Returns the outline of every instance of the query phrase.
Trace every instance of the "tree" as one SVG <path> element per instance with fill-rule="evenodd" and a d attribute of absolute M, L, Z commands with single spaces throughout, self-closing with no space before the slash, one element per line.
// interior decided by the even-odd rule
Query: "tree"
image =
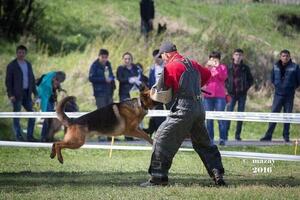
<path fill-rule="evenodd" d="M 0 0 L 0 36 L 10 39 L 16 40 L 18 36 L 24 34 L 33 30 L 38 20 L 43 14 L 44 8 L 38 3 L 33 0 Z"/>

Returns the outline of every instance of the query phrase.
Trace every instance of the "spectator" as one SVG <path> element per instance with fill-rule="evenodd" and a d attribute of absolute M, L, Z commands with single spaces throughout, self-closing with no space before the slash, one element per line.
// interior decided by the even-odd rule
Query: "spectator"
<path fill-rule="evenodd" d="M 225 81 L 227 78 L 227 67 L 223 64 L 220 63 L 221 56 L 220 52 L 214 51 L 209 55 L 209 60 L 206 66 L 210 70 L 211 74 L 211 78 L 205 86 L 205 90 L 210 93 L 204 93 L 204 107 L 206 111 L 224 111 L 226 106 L 225 91 Z M 218 121 L 219 127 L 219 133 L 220 137 L 219 144 L 221 145 L 225 145 L 226 135 L 226 128 L 225 121 L 221 120 Z M 206 122 L 209 135 L 212 141 L 214 140 L 214 124 L 213 120 L 207 119 Z"/>
<path fill-rule="evenodd" d="M 150 67 L 149 76 L 149 87 L 152 87 L 158 80 L 164 68 L 164 63 L 161 57 L 162 56 L 157 56 L 159 51 L 159 49 L 155 49 L 152 54 L 154 60 L 154 64 Z"/>
<path fill-rule="evenodd" d="M 122 57 L 123 61 L 123 65 L 120 65 L 117 70 L 117 78 L 119 82 L 119 97 L 120 101 L 123 101 L 127 99 L 130 99 L 130 91 L 134 86 L 135 85 L 141 85 L 139 68 L 134 64 L 133 63 L 133 57 L 131 53 L 129 52 L 125 52 Z M 131 137 L 127 137 L 126 135 L 125 140 L 131 141 L 134 139 Z"/>
<path fill-rule="evenodd" d="M 32 92 L 37 97 L 37 93 L 35 83 L 35 79 L 31 63 L 25 59 L 27 52 L 27 47 L 21 45 L 16 48 L 16 59 L 13 60 L 8 64 L 6 74 L 6 85 L 7 93 L 8 97 L 12 104 L 14 112 L 21 112 L 21 106 L 23 106 L 27 112 L 28 111 L 33 112 L 32 99 Z M 20 124 L 20 118 L 13 118 L 13 128 L 15 133 L 16 141 L 24 141 L 22 134 L 22 130 Z M 37 141 L 33 136 L 35 122 L 35 118 L 28 118 L 27 135 L 27 141 L 33 142 Z"/>
<path fill-rule="evenodd" d="M 115 88 L 115 77 L 114 77 L 111 64 L 108 59 L 109 58 L 109 54 L 108 50 L 104 49 L 100 49 L 99 51 L 98 58 L 93 63 L 90 68 L 89 75 L 89 81 L 92 83 L 94 95 L 95 97 L 97 109 L 104 107 L 112 103 L 113 101 L 113 95 Z M 98 136 L 98 141 L 103 141 L 107 140 L 110 141 L 112 137 Z"/>
<path fill-rule="evenodd" d="M 298 65 L 291 60 L 290 52 L 287 50 L 282 50 L 280 53 L 280 60 L 276 63 L 274 65 L 271 72 L 271 81 L 275 88 L 275 92 L 273 100 L 272 109 L 272 113 L 277 113 L 281 112 L 282 107 L 284 113 L 291 113 L 293 109 L 293 103 L 294 99 L 295 91 L 300 84 L 300 70 Z M 271 141 L 273 132 L 276 126 L 276 123 L 269 123 L 268 129 L 264 136 L 259 140 L 264 141 Z M 289 136 L 289 132 L 290 124 L 285 122 L 283 130 L 283 137 L 285 142 L 290 142 Z"/>
<path fill-rule="evenodd" d="M 243 61 L 243 57 L 244 53 L 242 49 L 235 49 L 233 53 L 232 59 L 232 63 L 228 65 L 228 77 L 226 81 L 226 87 L 231 99 L 228 106 L 227 107 L 227 111 L 233 111 L 236 104 L 237 103 L 238 103 L 237 110 L 239 112 L 243 112 L 245 111 L 245 107 L 248 89 L 250 88 L 253 83 L 253 78 L 250 69 L 247 65 L 245 65 Z M 241 139 L 242 121 L 238 121 L 237 124 L 235 135 L 235 139 L 238 141 L 242 140 Z M 225 121 L 226 127 L 226 141 L 228 136 L 228 132 L 230 128 L 230 121 Z"/>
<path fill-rule="evenodd" d="M 149 34 L 149 32 L 153 30 L 153 23 L 155 12 L 154 4 L 153 0 L 141 0 L 140 3 L 140 7 L 141 25 L 141 33 L 147 38 Z"/>
<path fill-rule="evenodd" d="M 109 104 L 113 103 L 113 94 L 115 87 L 115 77 L 114 77 L 111 64 L 108 59 L 109 58 L 109 54 L 108 50 L 104 49 L 100 49 L 98 56 L 98 59 L 95 60 L 91 66 L 89 72 L 89 81 L 92 83 L 94 96 L 96 101 L 96 105 L 98 109 L 104 107 Z"/>
<path fill-rule="evenodd" d="M 54 72 L 55 71 L 42 75 L 42 76 L 39 81 L 41 83 L 39 83 L 37 88 L 39 96 L 41 100 L 41 111 L 44 112 L 51 112 L 55 111 L 55 103 L 57 103 L 57 89 L 58 91 L 62 90 L 61 87 L 61 83 L 65 81 L 66 76 L 64 72 L 60 71 Z M 41 133 L 41 142 L 47 142 L 47 138 L 50 125 L 49 123 L 50 121 L 45 119 L 43 123 L 43 125 Z"/>
<path fill-rule="evenodd" d="M 149 76 L 149 87 L 151 88 L 158 80 L 160 76 L 163 71 L 164 67 L 164 63 L 160 55 L 158 57 L 159 49 L 155 49 L 152 54 L 154 60 L 154 64 L 150 67 Z M 158 128 L 161 124 L 166 118 L 164 117 L 151 117 L 149 120 L 149 125 L 147 129 L 144 129 L 144 131 L 150 135 L 151 138 L 152 136 L 152 135 Z M 160 104 L 155 107 L 156 110 L 162 110 L 164 109 L 163 104 Z"/>

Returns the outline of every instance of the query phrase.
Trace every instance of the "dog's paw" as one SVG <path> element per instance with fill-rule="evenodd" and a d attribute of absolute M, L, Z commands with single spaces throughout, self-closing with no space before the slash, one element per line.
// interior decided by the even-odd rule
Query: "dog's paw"
<path fill-rule="evenodd" d="M 52 159 L 56 157 L 54 156 L 56 156 L 54 152 L 51 152 L 50 157 Z"/>
<path fill-rule="evenodd" d="M 63 164 L 63 159 L 58 159 L 61 164 Z"/>
<path fill-rule="evenodd" d="M 61 164 L 63 164 L 63 157 L 58 155 L 58 159 Z"/>

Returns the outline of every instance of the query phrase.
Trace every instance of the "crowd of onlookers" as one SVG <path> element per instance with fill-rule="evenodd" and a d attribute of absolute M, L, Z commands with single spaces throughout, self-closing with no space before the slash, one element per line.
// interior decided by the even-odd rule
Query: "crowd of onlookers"
<path fill-rule="evenodd" d="M 100 49 L 97 59 L 90 66 L 88 77 L 92 85 L 97 108 L 101 108 L 113 102 L 113 95 L 116 88 L 116 82 L 120 83 L 118 89 L 119 101 L 134 97 L 138 92 L 138 86 L 143 83 L 150 88 L 154 85 L 163 71 L 164 67 L 164 62 L 158 55 L 159 50 L 155 49 L 152 54 L 153 62 L 149 69 L 149 76 L 145 76 L 142 64 L 138 63 L 134 63 L 133 56 L 130 52 L 125 52 L 122 56 L 122 63 L 117 69 L 116 74 L 114 74 L 112 66 L 109 60 L 109 52 L 105 49 Z M 221 53 L 217 51 L 211 52 L 205 65 L 211 73 L 211 77 L 207 84 L 203 87 L 203 104 L 206 111 L 233 111 L 237 103 L 237 112 L 244 112 L 247 96 L 247 92 L 253 83 L 253 79 L 250 68 L 243 61 L 244 53 L 242 49 L 235 49 L 232 54 L 232 62 L 226 65 L 221 62 Z M 60 71 L 55 71 L 43 74 L 40 78 L 36 79 L 30 62 L 25 59 L 27 52 L 27 48 L 21 44 L 16 50 L 16 58 L 8 64 L 6 74 L 6 82 L 7 94 L 12 104 L 14 112 L 20 112 L 22 106 L 28 111 L 33 111 L 33 103 L 40 103 L 40 110 L 44 112 L 55 111 L 55 105 L 57 102 L 57 91 L 64 91 L 61 87 L 61 83 L 65 81 L 66 76 L 64 72 Z M 292 61 L 289 50 L 282 50 L 279 55 L 280 59 L 274 65 L 271 72 L 271 81 L 275 88 L 272 108 L 272 112 L 279 112 L 282 110 L 287 113 L 292 112 L 295 91 L 300 84 L 300 73 L 299 66 Z M 224 146 L 228 138 L 228 134 L 230 127 L 230 121 L 219 120 L 219 144 Z M 145 132 L 151 135 L 157 130 L 160 125 L 165 119 L 164 117 L 153 117 L 149 119 L 149 124 L 146 129 L 141 125 Z M 27 141 L 39 141 L 33 137 L 35 122 L 35 118 L 29 118 L 27 129 Z M 23 141 L 22 132 L 18 118 L 13 118 L 13 127 L 17 141 Z M 50 125 L 48 120 L 44 120 L 40 139 L 43 143 L 47 141 L 47 135 Z M 270 123 L 269 127 L 261 141 L 271 141 L 273 132 L 277 123 Z M 214 121 L 210 120 L 206 120 L 208 132 L 211 140 L 214 140 Z M 238 120 L 235 132 L 235 140 L 241 141 L 242 122 Z M 283 137 L 286 142 L 289 142 L 289 124 L 284 124 Z M 169 109 L 168 105 L 159 104 L 155 109 Z M 111 138 L 99 137 L 99 140 L 109 140 Z M 126 140 L 133 140 L 133 138 L 125 137 Z M 36 99 L 32 101 L 32 93 Z"/>

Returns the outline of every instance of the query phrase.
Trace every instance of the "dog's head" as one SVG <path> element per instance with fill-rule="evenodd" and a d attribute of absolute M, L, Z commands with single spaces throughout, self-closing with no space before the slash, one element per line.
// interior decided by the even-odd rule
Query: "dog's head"
<path fill-rule="evenodd" d="M 139 87 L 140 93 L 140 98 L 142 105 L 145 109 L 151 109 L 156 108 L 154 107 L 160 104 L 160 103 L 155 101 L 150 98 L 150 89 L 144 84 L 143 84 Z"/>

